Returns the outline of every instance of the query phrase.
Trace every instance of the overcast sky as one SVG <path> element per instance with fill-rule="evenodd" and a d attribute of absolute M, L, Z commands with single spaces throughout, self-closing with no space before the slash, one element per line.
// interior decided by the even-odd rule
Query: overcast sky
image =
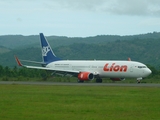
<path fill-rule="evenodd" d="M 42 31 L 46 36 L 55 35 L 59 36 L 78 37 L 84 37 L 100 35 L 131 35 L 147 33 L 156 31 L 160 33 L 160 0 L 0 0 L 0 35 L 20 34 L 25 35 L 37 35 Z"/>

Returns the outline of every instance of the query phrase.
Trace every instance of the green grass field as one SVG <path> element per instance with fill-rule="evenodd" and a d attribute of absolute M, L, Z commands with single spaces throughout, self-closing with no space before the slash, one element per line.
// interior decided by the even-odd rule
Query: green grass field
<path fill-rule="evenodd" d="M 0 85 L 0 120 L 108 120 L 160 120 L 160 88 L 152 87 L 118 87 L 96 86 L 59 86 L 25 85 Z"/>

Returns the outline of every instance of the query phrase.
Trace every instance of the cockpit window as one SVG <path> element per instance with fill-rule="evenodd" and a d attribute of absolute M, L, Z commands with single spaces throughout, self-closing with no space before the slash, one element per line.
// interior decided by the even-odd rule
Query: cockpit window
<path fill-rule="evenodd" d="M 146 66 L 138 66 L 138 68 L 146 68 Z"/>

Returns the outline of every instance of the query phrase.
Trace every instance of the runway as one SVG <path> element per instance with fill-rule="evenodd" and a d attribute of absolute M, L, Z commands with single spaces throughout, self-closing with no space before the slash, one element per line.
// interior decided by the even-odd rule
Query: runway
<path fill-rule="evenodd" d="M 139 83 L 141 84 L 133 83 L 75 83 L 59 82 L 32 82 L 28 81 L 30 82 L 26 81 L 28 82 L 13 81 L 0 81 L 0 85 L 4 85 L 2 84 L 7 85 L 51 85 L 55 86 L 53 85 L 62 86 L 115 86 L 130 87 L 160 87 L 160 84 L 150 83 Z"/>

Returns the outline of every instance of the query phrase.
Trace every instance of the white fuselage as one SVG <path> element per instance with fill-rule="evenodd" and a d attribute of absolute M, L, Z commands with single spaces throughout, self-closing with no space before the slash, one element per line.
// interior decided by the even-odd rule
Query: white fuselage
<path fill-rule="evenodd" d="M 48 64 L 46 67 L 48 68 L 52 68 L 56 70 L 72 71 L 89 72 L 95 74 L 93 75 L 98 75 L 101 77 L 105 77 L 114 78 L 118 77 L 119 78 L 134 78 L 147 77 L 150 73 L 151 75 L 151 70 L 145 65 L 139 62 L 129 61 L 104 61 L 92 60 L 94 61 L 88 60 L 89 61 L 83 60 L 85 61 L 77 60 L 59 60 L 61 61 L 56 61 Z"/>

